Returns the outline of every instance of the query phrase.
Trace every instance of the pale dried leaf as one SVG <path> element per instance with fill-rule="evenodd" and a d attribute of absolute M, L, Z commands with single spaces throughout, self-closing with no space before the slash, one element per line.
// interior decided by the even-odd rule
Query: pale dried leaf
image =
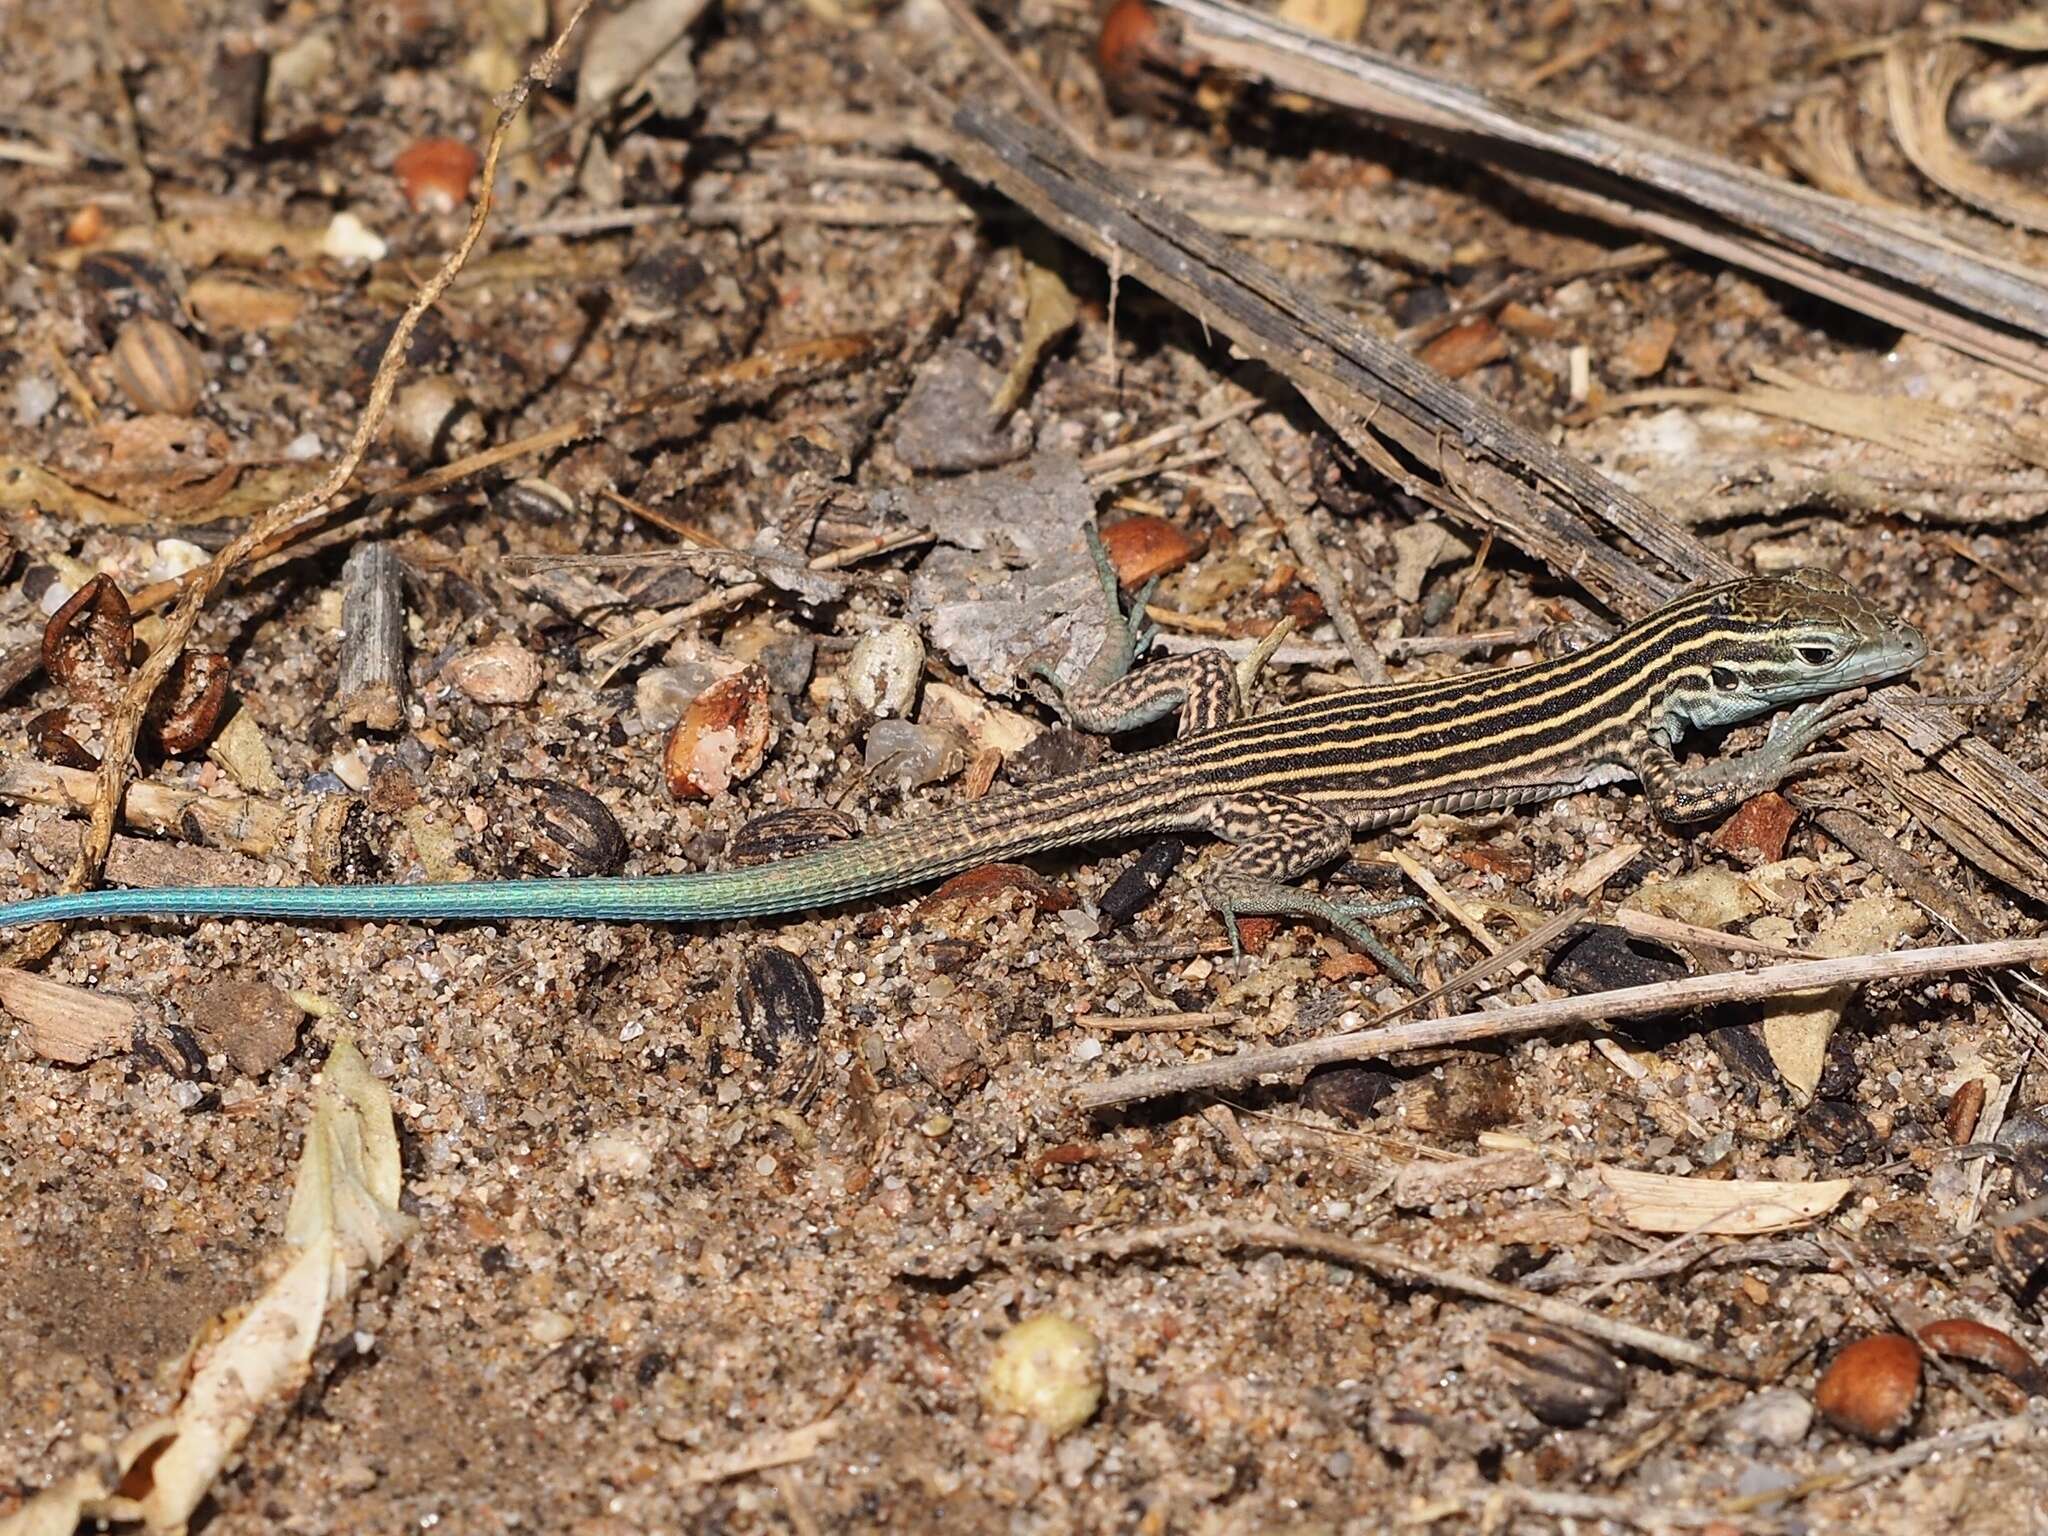
<path fill-rule="evenodd" d="M 299 1390 L 328 1305 L 389 1256 L 417 1225 L 399 1210 L 399 1152 L 388 1093 L 374 1080 L 352 1042 L 339 1041 L 323 1070 L 287 1222 L 287 1239 L 299 1254 L 247 1309 L 217 1318 L 184 1363 L 185 1393 L 172 1413 L 138 1428 L 122 1440 L 111 1469 L 82 1472 L 33 1499 L 0 1525 L 0 1536 L 43 1536 L 70 1531 L 83 1519 L 142 1521 L 151 1532 L 180 1532 L 268 1403 Z"/>
<path fill-rule="evenodd" d="M 1044 351 L 1073 325 L 1079 316 L 1079 305 L 1057 271 L 1027 260 L 1022 278 L 1026 307 L 1017 354 L 990 405 L 990 415 L 999 420 L 1007 416 L 1019 403 Z"/>
<path fill-rule="evenodd" d="M 138 1015 L 133 1003 L 87 989 L 60 983 L 33 972 L 0 968 L 0 1006 L 20 1023 L 26 1044 L 43 1059 L 74 1067 L 127 1049 L 132 1042 Z"/>
<path fill-rule="evenodd" d="M 1804 179 L 1825 193 L 1869 206 L 1898 207 L 1898 203 L 1878 190 L 1866 177 L 1852 138 L 1849 105 L 1840 95 L 1818 94 L 1806 97 L 1795 106 L 1790 132 L 1780 149 Z"/>
<path fill-rule="evenodd" d="M 1829 1041 L 1856 989 L 1841 987 L 1777 997 L 1765 1006 L 1762 1028 L 1763 1041 L 1777 1069 L 1802 1105 L 1811 1101 L 1823 1070 Z M 1823 924 L 1807 951 L 1812 958 L 1835 958 L 1887 952 L 1924 926 L 1926 919 L 1918 907 L 1889 892 L 1860 897 Z"/>
<path fill-rule="evenodd" d="M 1596 1170 L 1618 1203 L 1622 1221 L 1638 1230 L 1662 1233 L 1753 1234 L 1783 1229 L 1823 1217 L 1842 1201 L 1854 1185 L 1847 1179 L 1798 1183 L 1762 1180 L 1726 1180 L 1654 1174 L 1602 1164 Z"/>

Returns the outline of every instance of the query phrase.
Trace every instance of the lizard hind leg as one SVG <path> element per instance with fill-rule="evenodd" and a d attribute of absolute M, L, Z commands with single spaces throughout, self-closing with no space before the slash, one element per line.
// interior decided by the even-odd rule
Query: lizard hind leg
<path fill-rule="evenodd" d="M 1322 921 L 1370 955 L 1389 976 L 1414 991 L 1421 988 L 1417 978 L 1366 925 L 1364 919 L 1420 907 L 1417 897 L 1358 903 L 1336 902 L 1290 883 L 1343 858 L 1351 850 L 1350 828 L 1341 817 L 1297 799 L 1265 791 L 1212 801 L 1203 811 L 1202 829 L 1233 845 L 1204 886 L 1205 899 L 1222 916 L 1236 953 L 1239 947 L 1238 918 L 1251 915 L 1302 916 Z"/>

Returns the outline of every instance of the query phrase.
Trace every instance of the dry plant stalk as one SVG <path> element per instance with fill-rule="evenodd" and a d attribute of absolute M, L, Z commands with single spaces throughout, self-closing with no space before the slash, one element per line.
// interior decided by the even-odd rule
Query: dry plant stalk
<path fill-rule="evenodd" d="M 1387 55 L 1322 39 L 1226 0 L 1155 0 L 1161 13 L 1180 26 L 1183 50 L 1212 62 L 1383 120 L 1457 157 L 1487 159 L 1513 169 L 1534 194 L 1760 272 L 2048 383 L 2048 284 L 2024 267 L 1991 259 L 1949 240 L 1933 222 L 1905 209 L 1875 209 L 1804 187 L 1692 146 L 1532 97 L 1465 84 Z"/>
<path fill-rule="evenodd" d="M 1901 150 L 1921 174 L 1951 195 L 2017 227 L 2048 232 L 2048 199 L 2018 180 L 1989 169 L 1970 158 L 1948 128 L 1949 107 L 1958 87 L 1979 61 L 1975 49 L 1953 42 L 1919 52 L 1913 43 L 1900 42 L 1885 53 L 1884 68 L 1890 126 Z"/>
<path fill-rule="evenodd" d="M 1362 1242 L 1331 1233 L 1269 1221 L 1200 1218 L 1176 1224 L 1133 1228 L 1086 1239 L 1061 1241 L 1055 1252 L 1063 1261 L 1084 1253 L 1118 1258 L 1146 1250 L 1177 1249 L 1205 1240 L 1221 1248 L 1254 1247 L 1313 1254 L 1340 1263 L 1476 1299 L 1509 1306 L 1529 1316 L 1688 1368 L 1743 1381 L 1756 1379 L 1752 1363 L 1695 1342 L 1617 1319 L 1608 1313 L 1548 1297 L 1463 1270 L 1422 1260 L 1389 1245 Z"/>

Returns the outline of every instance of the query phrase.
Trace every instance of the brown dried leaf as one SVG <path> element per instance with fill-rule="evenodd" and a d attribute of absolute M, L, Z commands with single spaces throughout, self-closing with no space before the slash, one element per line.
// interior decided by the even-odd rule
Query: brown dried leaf
<path fill-rule="evenodd" d="M 116 699 L 130 671 L 134 637 L 131 613 L 124 594 L 110 576 L 101 573 L 79 588 L 46 623 L 41 653 L 45 670 L 76 700 L 108 706 Z"/>
<path fill-rule="evenodd" d="M 73 736 L 69 710 L 60 708 L 43 712 L 30 721 L 28 729 L 38 757 L 47 762 L 78 770 L 93 770 L 99 766 L 99 758 Z"/>
<path fill-rule="evenodd" d="M 242 467 L 231 460 L 232 442 L 216 424 L 187 417 L 155 415 L 102 421 L 94 434 L 104 457 L 90 472 L 79 477 L 82 483 L 99 494 L 118 498 L 141 513 L 185 518 L 213 507 L 235 486 Z"/>
<path fill-rule="evenodd" d="M 1156 516 L 1139 514 L 1103 529 L 1100 535 L 1121 584 L 1127 588 L 1137 588 L 1154 577 L 1166 574 L 1188 563 L 1200 547 L 1196 540 L 1178 525 Z"/>
<path fill-rule="evenodd" d="M 1489 318 L 1479 316 L 1452 327 L 1426 344 L 1417 355 L 1418 360 L 1449 379 L 1461 378 L 1483 366 L 1506 357 L 1509 351 L 1507 340 Z"/>
<path fill-rule="evenodd" d="M 991 863 L 968 870 L 947 880 L 921 905 L 927 907 L 955 902 L 974 903 L 1009 890 L 1019 891 L 1040 912 L 1056 912 L 1070 909 L 1076 904 L 1072 893 L 1025 866 L 1013 863 Z"/>
<path fill-rule="evenodd" d="M 203 747 L 217 728 L 227 694 L 231 663 L 223 653 L 183 652 L 151 703 L 147 718 L 161 750 L 171 756 L 182 756 Z"/>
<path fill-rule="evenodd" d="M 307 303 L 306 295 L 295 290 L 235 277 L 207 274 L 195 278 L 188 289 L 188 300 L 195 314 L 210 331 L 247 332 L 272 332 L 288 330 L 299 322 Z"/>

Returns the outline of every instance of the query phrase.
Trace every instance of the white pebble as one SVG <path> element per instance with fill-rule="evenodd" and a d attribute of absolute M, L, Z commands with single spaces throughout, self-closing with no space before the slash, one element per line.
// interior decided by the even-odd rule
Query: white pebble
<path fill-rule="evenodd" d="M 846 667 L 848 693 L 863 710 L 881 717 L 908 715 L 916 696 L 925 659 L 925 648 L 914 626 L 892 621 L 869 631 L 855 644 Z"/>

